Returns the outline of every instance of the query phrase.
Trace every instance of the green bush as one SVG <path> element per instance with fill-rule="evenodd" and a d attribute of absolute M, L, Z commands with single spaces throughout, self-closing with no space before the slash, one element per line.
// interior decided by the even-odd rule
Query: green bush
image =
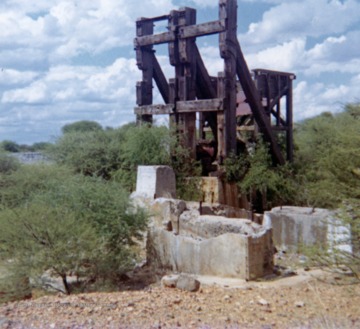
<path fill-rule="evenodd" d="M 36 276 L 48 270 L 62 278 L 68 294 L 71 290 L 66 277 L 71 273 L 84 278 L 88 281 L 104 281 L 116 283 L 123 273 L 132 267 L 136 259 L 136 247 L 146 228 L 146 215 L 143 210 L 134 208 L 130 202 L 127 194 L 118 183 L 106 181 L 100 178 L 74 175 L 67 169 L 53 165 L 46 166 L 24 166 L 15 174 L 10 174 L 2 177 L 0 221 L 0 255 L 3 260 L 14 259 L 13 269 Z"/>
<path fill-rule="evenodd" d="M 1 147 L 4 151 L 9 152 L 15 153 L 20 151 L 20 146 L 16 143 L 12 141 L 8 140 L 4 140 L 1 144 Z"/>
<path fill-rule="evenodd" d="M 163 126 L 158 127 L 154 126 L 144 125 L 137 127 L 133 123 L 116 129 L 99 130 L 80 132 L 82 131 L 69 132 L 60 137 L 48 150 L 47 154 L 57 163 L 71 168 L 73 172 L 91 176 L 97 176 L 109 180 L 114 180 L 122 184 L 125 189 L 130 192 L 135 189 L 137 166 L 142 165 L 167 165 L 172 166 L 176 174 L 179 196 L 187 198 L 198 193 L 197 185 L 189 182 L 186 178 L 200 176 L 200 167 L 190 154 L 190 151 L 178 145 L 178 138 L 167 128 Z"/>
<path fill-rule="evenodd" d="M 227 181 L 232 182 L 236 182 L 240 190 L 240 192 L 248 196 L 249 200 L 255 211 L 262 212 L 275 206 L 280 206 L 294 201 L 296 192 L 296 186 L 294 178 L 293 168 L 290 164 L 274 167 L 272 161 L 268 146 L 259 138 L 256 147 L 252 153 L 248 154 L 241 154 L 237 156 L 233 155 L 225 160 L 225 168 Z"/>
<path fill-rule="evenodd" d="M 11 156 L 1 153 L 0 154 L 0 174 L 5 174 L 10 173 L 17 170 L 20 166 L 20 165 L 19 161 L 15 158 Z"/>
<path fill-rule="evenodd" d="M 102 130 L 102 126 L 98 123 L 94 121 L 81 120 L 83 121 L 78 121 L 73 123 L 67 124 L 66 125 L 62 127 L 62 132 L 65 134 L 70 133 L 83 132 L 87 132 L 98 131 Z"/>
<path fill-rule="evenodd" d="M 300 203 L 313 206 L 331 208 L 336 208 L 346 199 L 356 199 L 360 198 L 360 176 L 356 174 L 360 167 L 360 137 L 359 133 L 360 123 L 360 117 L 356 114 L 360 112 L 360 104 L 353 104 L 345 107 L 345 111 L 334 115 L 325 113 L 314 118 L 306 120 L 297 126 L 295 133 L 295 138 L 297 149 L 295 156 L 295 164 L 301 195 Z"/>
<path fill-rule="evenodd" d="M 360 201 L 358 200 L 345 200 L 342 205 L 336 213 L 338 219 L 339 219 L 338 223 L 331 223 L 336 230 L 340 232 L 344 230 L 344 227 L 348 229 L 350 234 L 346 234 L 340 235 L 336 241 L 332 241 L 325 246 L 316 246 L 304 248 L 304 252 L 308 256 L 310 265 L 324 268 L 324 269 L 332 271 L 339 275 L 345 274 L 347 277 L 346 283 L 360 283 Z M 343 247 L 346 246 L 351 246 L 352 250 Z"/>

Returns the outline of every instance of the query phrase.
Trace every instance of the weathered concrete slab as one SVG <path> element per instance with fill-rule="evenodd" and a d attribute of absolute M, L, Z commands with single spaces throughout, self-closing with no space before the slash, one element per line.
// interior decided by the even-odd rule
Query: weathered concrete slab
<path fill-rule="evenodd" d="M 314 208 L 286 206 L 275 208 L 264 214 L 264 225 L 272 228 L 273 232 L 273 238 L 275 247 L 289 249 L 295 251 L 299 251 L 302 246 L 310 246 L 315 245 L 326 246 L 330 248 L 339 248 L 351 252 L 351 246 L 343 241 L 350 241 L 350 229 L 342 224 L 336 217 L 335 212 L 326 209 Z"/>
<path fill-rule="evenodd" d="M 178 272 L 189 273 L 199 275 L 210 275 L 224 277 L 231 277 L 250 280 L 272 273 L 273 267 L 273 250 L 271 230 L 246 219 L 234 218 L 227 218 L 222 216 L 206 215 L 200 215 L 198 204 L 193 202 L 187 203 L 181 200 L 165 199 L 157 199 L 151 203 L 150 207 L 154 215 L 149 229 L 147 241 L 147 261 L 156 267 Z"/>
<path fill-rule="evenodd" d="M 148 198 L 152 199 L 161 197 L 176 198 L 176 184 L 175 175 L 173 169 L 167 166 L 139 166 L 137 174 L 136 194 Z"/>

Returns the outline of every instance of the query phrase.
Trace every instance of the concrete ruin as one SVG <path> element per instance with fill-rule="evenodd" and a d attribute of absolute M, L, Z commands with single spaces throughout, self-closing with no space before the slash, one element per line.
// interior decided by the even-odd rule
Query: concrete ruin
<path fill-rule="evenodd" d="M 150 167 L 138 167 L 137 191 L 131 195 L 134 201 L 148 208 L 152 215 L 147 235 L 146 250 L 148 264 L 173 272 L 236 278 L 249 280 L 262 277 L 273 272 L 273 258 L 274 250 L 272 240 L 272 230 L 242 217 L 246 214 L 243 210 L 224 205 L 199 202 L 187 202 L 171 198 L 157 197 L 158 193 L 154 193 L 150 186 L 163 186 L 167 176 L 162 178 L 161 173 L 166 172 L 172 169 L 168 167 L 157 166 L 156 168 Z M 157 182 L 149 186 L 148 181 Z M 153 178 L 149 177 L 149 173 L 153 173 Z M 145 195 L 146 189 L 151 191 Z M 144 172 L 146 177 L 142 179 Z"/>
<path fill-rule="evenodd" d="M 175 175 L 173 171 L 170 167 L 166 166 L 138 166 L 138 172 L 136 186 L 136 191 L 137 195 L 146 198 L 152 198 L 163 197 L 176 198 L 176 184 Z"/>
<path fill-rule="evenodd" d="M 303 246 L 312 246 L 316 245 L 329 248 L 330 250 L 334 248 L 340 249 L 352 253 L 351 236 L 351 229 L 336 218 L 336 213 L 327 209 L 303 207 L 286 206 L 284 207 L 276 207 L 264 214 L 264 225 L 272 229 L 274 244 L 278 249 L 284 249 L 296 252 L 300 251 Z"/>

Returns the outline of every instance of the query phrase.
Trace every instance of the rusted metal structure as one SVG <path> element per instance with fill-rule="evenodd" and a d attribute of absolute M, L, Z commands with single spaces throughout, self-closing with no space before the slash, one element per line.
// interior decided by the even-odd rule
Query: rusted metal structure
<path fill-rule="evenodd" d="M 166 114 L 170 116 L 170 122 L 176 126 L 178 131 L 183 137 L 186 146 L 192 149 L 195 157 L 197 141 L 204 138 L 208 130 L 212 133 L 214 153 L 213 159 L 219 163 L 232 153 L 237 153 L 240 131 L 253 129 L 260 132 L 269 145 L 274 163 L 285 164 L 285 158 L 278 144 L 276 134 L 281 131 L 286 133 L 286 158 L 291 161 L 293 152 L 292 131 L 292 82 L 295 78 L 295 74 L 260 69 L 254 70 L 252 74 L 249 70 L 237 38 L 237 0 L 219 0 L 219 19 L 211 22 L 196 24 L 196 10 L 186 7 L 171 11 L 170 14 L 152 18 L 139 18 L 136 23 L 136 37 L 134 41 L 136 53 L 137 64 L 142 73 L 142 81 L 137 83 L 137 106 L 135 112 L 140 122 L 152 122 L 152 116 L 159 114 Z M 209 75 L 196 44 L 196 38 L 218 33 L 220 54 L 224 61 L 224 70 L 215 77 Z M 167 80 L 155 55 L 154 45 L 168 44 L 170 63 L 174 68 L 175 77 Z M 153 82 L 155 82 L 164 101 L 164 104 L 153 104 Z M 154 26 L 157 21 L 167 21 L 167 32 L 154 34 Z M 243 104 L 249 107 L 247 123 L 242 122 L 241 117 L 244 113 L 240 109 Z M 239 102 L 239 93 L 243 93 L 244 97 Z M 285 103 L 285 111 L 280 110 L 283 103 Z M 201 132 L 197 137 L 197 128 Z"/>

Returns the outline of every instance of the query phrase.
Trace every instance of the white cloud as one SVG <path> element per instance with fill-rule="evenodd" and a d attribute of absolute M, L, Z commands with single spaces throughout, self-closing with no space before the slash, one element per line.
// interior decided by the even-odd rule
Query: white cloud
<path fill-rule="evenodd" d="M 294 98 L 295 120 L 299 120 L 314 116 L 324 112 L 340 112 L 343 108 L 344 104 L 355 102 L 359 102 L 360 88 L 360 74 L 350 80 L 349 84 L 345 85 L 345 84 L 336 85 L 331 83 L 310 83 L 303 81 L 298 82 L 296 87 L 294 90 Z"/>
<path fill-rule="evenodd" d="M 36 81 L 27 87 L 4 92 L 2 99 L 2 102 L 7 103 L 27 103 L 31 104 L 36 103 L 44 103 L 47 99 L 47 87 L 44 83 L 40 81 Z"/>
<path fill-rule="evenodd" d="M 292 71 L 305 74 L 307 76 L 318 76 L 323 73 L 336 72 L 354 74 L 360 71 L 360 49 L 357 47 L 356 36 L 360 37 L 360 31 L 356 31 L 348 34 L 337 37 L 330 36 L 310 49 L 306 49 L 306 38 L 295 38 L 287 42 L 277 44 L 273 46 L 255 51 L 251 48 L 243 50 L 246 59 L 250 68 L 258 67 L 283 71 Z"/>
<path fill-rule="evenodd" d="M 248 64 L 250 68 L 260 68 L 271 69 L 281 71 L 292 71 L 296 68 L 298 63 L 301 63 L 304 55 L 306 42 L 304 38 L 297 38 L 285 43 L 274 46 L 252 54 L 246 56 Z"/>
<path fill-rule="evenodd" d="M 217 7 L 219 5 L 219 1 L 217 0 L 191 0 L 190 2 L 194 4 L 199 7 Z"/>
<path fill-rule="evenodd" d="M 360 3 L 355 0 L 346 0 L 342 2 L 337 0 L 305 0 L 293 2 L 284 1 L 273 7 L 263 14 L 262 21 L 250 24 L 247 34 L 241 35 L 241 39 L 250 44 L 258 44 L 265 43 L 270 44 L 274 42 L 281 42 L 289 40 L 290 38 L 307 36 L 316 37 L 322 36 L 327 34 L 342 33 L 354 24 L 359 22 Z"/>
<path fill-rule="evenodd" d="M 314 61 L 319 60 L 335 60 L 339 62 L 346 62 L 353 59 L 360 57 L 360 48 L 358 47 L 358 43 L 360 39 L 360 30 L 352 31 L 341 35 L 337 37 L 332 35 L 328 37 L 322 42 L 317 44 L 308 52 L 308 56 Z"/>
<path fill-rule="evenodd" d="M 20 84 L 24 84 L 28 83 L 32 81 L 38 76 L 38 72 L 28 71 L 22 71 L 11 69 L 2 69 L 4 68 L 0 69 L 0 85 L 9 86 L 15 86 Z"/>
<path fill-rule="evenodd" d="M 136 17 L 156 16 L 169 12 L 172 7 L 171 0 L 151 0 L 143 2 L 140 7 L 138 2 L 121 0 L 117 1 L 111 0 L 101 0 L 85 2 L 80 0 L 59 0 L 50 3 L 42 2 L 36 6 L 26 5 L 24 1 L 7 2 L 1 6 L 0 21 L 0 46 L 4 49 L 13 49 L 22 46 L 38 50 L 49 57 L 53 63 L 67 62 L 81 53 L 97 54 L 115 47 L 132 45 L 134 34 Z M 0 57 L 0 64 L 4 62 Z"/>
<path fill-rule="evenodd" d="M 58 135 L 63 124 L 83 119 L 94 120 L 105 126 L 119 125 L 134 120 L 133 108 L 135 104 L 135 89 L 136 81 L 140 79 L 140 71 L 137 69 L 135 59 L 120 58 L 107 67 L 59 65 L 50 68 L 46 74 L 36 75 L 31 72 L 27 73 L 28 80 L 22 83 L 29 83 L 23 87 L 4 91 L 1 99 L 2 107 L 8 109 L 8 116 L 19 121 L 26 121 L 26 126 L 36 130 L 41 134 L 49 130 L 46 126 L 51 126 L 51 135 Z M 8 124 L 8 120 L 0 121 L 0 128 Z M 42 137 L 34 135 L 34 140 L 40 141 Z M 23 129 L 20 134 L 26 134 Z M 39 119 L 43 125 L 39 126 Z"/>

